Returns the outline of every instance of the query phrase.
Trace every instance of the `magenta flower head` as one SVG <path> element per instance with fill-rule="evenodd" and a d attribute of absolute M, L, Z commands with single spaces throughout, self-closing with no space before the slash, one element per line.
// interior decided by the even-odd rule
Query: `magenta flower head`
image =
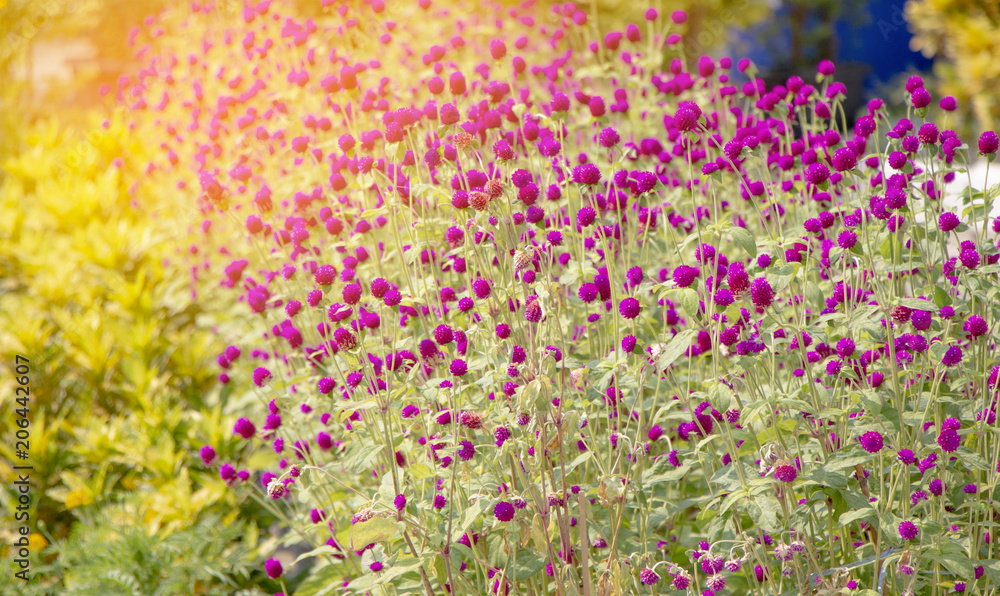
<path fill-rule="evenodd" d="M 698 268 L 686 265 L 682 265 L 674 269 L 672 276 L 675 284 L 680 287 L 687 287 L 691 285 L 700 272 Z"/>
<path fill-rule="evenodd" d="M 622 317 L 629 320 L 634 319 L 639 315 L 641 308 L 639 301 L 633 297 L 626 297 L 619 303 L 619 311 Z"/>
<path fill-rule="evenodd" d="M 995 154 L 1000 146 L 1000 138 L 994 131 L 986 131 L 980 135 L 978 144 L 980 154 L 989 155 Z"/>
<path fill-rule="evenodd" d="M 937 442 L 942 451 L 949 453 L 956 451 L 961 442 L 961 438 L 956 430 L 950 428 L 942 431 L 937 438 Z"/>
<path fill-rule="evenodd" d="M 573 182 L 579 184 L 591 186 L 600 183 L 601 175 L 599 168 L 593 164 L 583 164 L 573 168 Z"/>
<path fill-rule="evenodd" d="M 671 14 L 671 18 L 674 24 L 684 24 L 687 20 L 687 13 L 683 10 L 676 10 Z"/>
<path fill-rule="evenodd" d="M 467 365 L 465 361 L 461 359 L 456 359 L 451 362 L 449 369 L 452 375 L 460 377 L 463 376 L 467 373 Z"/>
<path fill-rule="evenodd" d="M 654 570 L 650 568 L 645 568 L 640 571 L 639 577 L 642 584 L 647 585 L 654 585 L 659 582 L 660 578 L 658 574 Z"/>
<path fill-rule="evenodd" d="M 898 529 L 900 537 L 904 540 L 915 540 L 919 535 L 919 530 L 913 522 L 907 520 L 900 523 Z"/>
<path fill-rule="evenodd" d="M 687 105 L 681 105 L 675 114 L 674 119 L 674 125 L 678 130 L 683 132 L 696 130 L 697 122 L 700 115 L 698 111 Z M 682 102 L 688 104 L 692 102 Z"/>
<path fill-rule="evenodd" d="M 497 503 L 494 509 L 494 515 L 497 520 L 501 522 L 508 522 L 512 520 L 515 514 L 515 508 L 511 503 L 502 501 Z"/>
<path fill-rule="evenodd" d="M 878 431 L 870 431 L 861 435 L 860 440 L 861 445 L 864 450 L 870 453 L 878 453 L 883 447 L 883 437 Z"/>
<path fill-rule="evenodd" d="M 850 230 L 845 230 L 838 235 L 837 243 L 843 250 L 848 250 L 854 247 L 857 241 L 857 234 Z"/>
<path fill-rule="evenodd" d="M 750 287 L 751 299 L 755 306 L 762 309 L 766 309 L 772 304 L 774 296 L 774 292 L 766 278 L 757 278 L 751 282 Z"/>
<path fill-rule="evenodd" d="M 922 87 L 914 89 L 910 96 L 911 103 L 914 108 L 923 108 L 928 106 L 931 102 L 931 95 L 925 88 Z"/>
<path fill-rule="evenodd" d="M 950 232 L 959 226 L 961 222 L 956 214 L 949 212 L 944 212 L 939 217 L 939 230 L 946 232 Z"/>
<path fill-rule="evenodd" d="M 950 112 L 957 109 L 957 101 L 955 97 L 951 96 L 946 96 L 941 98 L 939 102 L 939 106 L 942 110 Z"/>
<path fill-rule="evenodd" d="M 279 560 L 273 558 L 269 558 L 265 563 L 265 569 L 268 577 L 272 579 L 276 579 L 281 576 L 283 572 L 283 568 Z"/>
<path fill-rule="evenodd" d="M 506 46 L 503 40 L 497 39 L 493 39 L 490 43 L 490 52 L 492 56 L 495 60 L 500 60 L 505 56 L 507 51 Z"/>
<path fill-rule="evenodd" d="M 216 457 L 216 453 L 213 447 L 209 445 L 206 445 L 201 448 L 200 452 L 200 456 L 205 466 L 209 466 L 215 461 Z"/>
<path fill-rule="evenodd" d="M 254 436 L 256 429 L 255 425 L 246 417 L 238 419 L 234 426 L 234 434 L 238 435 L 245 439 L 249 439 Z"/>
<path fill-rule="evenodd" d="M 988 329 L 988 325 L 983 317 L 976 315 L 972 315 L 967 319 L 963 325 L 963 330 L 970 334 L 974 339 L 987 333 Z"/>
<path fill-rule="evenodd" d="M 398 494 L 394 500 L 394 506 L 396 510 L 401 512 L 405 509 L 407 501 L 406 496 L 402 494 Z"/>
<path fill-rule="evenodd" d="M 602 147 L 609 148 L 616 146 L 620 141 L 620 136 L 614 128 L 608 127 L 603 129 L 599 135 L 599 142 Z"/>
<path fill-rule="evenodd" d="M 850 170 L 856 167 L 857 163 L 857 157 L 853 150 L 847 147 L 843 147 L 836 150 L 832 157 L 832 164 L 837 172 L 842 172 Z"/>
<path fill-rule="evenodd" d="M 373 561 L 369 566 L 370 570 L 375 573 L 382 571 L 384 567 L 383 563 L 379 561 Z"/>
<path fill-rule="evenodd" d="M 817 69 L 818 73 L 826 76 L 830 76 L 834 74 L 835 70 L 835 65 L 831 61 L 823 59 L 819 62 Z"/>
<path fill-rule="evenodd" d="M 811 163 L 806 169 L 805 177 L 806 181 L 815 186 L 817 186 L 825 182 L 829 179 L 830 175 L 829 169 L 824 165 L 820 163 Z"/>
<path fill-rule="evenodd" d="M 961 347 L 954 344 L 953 346 L 949 347 L 942 359 L 942 364 L 946 366 L 953 366 L 959 364 L 963 357 L 963 353 Z"/>
<path fill-rule="evenodd" d="M 551 110 L 554 112 L 565 112 L 569 110 L 570 106 L 570 98 L 563 93 L 557 92 L 553 94 L 550 104 Z"/>
<path fill-rule="evenodd" d="M 979 253 L 973 248 L 968 248 L 961 251 L 959 255 L 959 259 L 964 267 L 971 270 L 979 267 L 981 261 Z"/>
<path fill-rule="evenodd" d="M 796 467 L 787 461 L 783 461 L 776 464 L 773 470 L 775 479 L 781 482 L 790 483 L 796 479 L 797 475 Z"/>
<path fill-rule="evenodd" d="M 336 278 L 336 271 L 331 265 L 323 265 L 318 268 L 314 276 L 314 279 L 317 284 L 321 286 L 327 286 L 332 284 Z"/>

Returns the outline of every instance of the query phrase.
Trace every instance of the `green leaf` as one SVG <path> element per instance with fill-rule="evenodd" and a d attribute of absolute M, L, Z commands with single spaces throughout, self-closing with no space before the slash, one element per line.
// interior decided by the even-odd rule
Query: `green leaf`
<path fill-rule="evenodd" d="M 804 476 L 807 480 L 812 481 L 820 485 L 828 486 L 836 488 L 846 488 L 847 484 L 847 477 L 845 474 L 822 469 L 814 469 Z"/>
<path fill-rule="evenodd" d="M 292 564 L 293 566 L 303 560 L 325 554 L 333 554 L 337 552 L 334 548 L 328 545 L 324 545 L 301 555 L 294 560 Z"/>
<path fill-rule="evenodd" d="M 735 227 L 729 228 L 729 232 L 736 244 L 737 244 L 750 255 L 750 258 L 756 258 L 757 254 L 757 248 L 755 240 L 753 236 L 749 231 L 742 227 Z"/>
<path fill-rule="evenodd" d="M 345 456 L 343 465 L 346 470 L 353 473 L 359 473 L 364 471 L 369 468 L 379 452 L 382 448 L 380 445 L 368 444 L 361 442 L 355 442 L 348 450 Z"/>
<path fill-rule="evenodd" d="M 696 291 L 690 288 L 682 288 L 680 292 L 679 302 L 682 308 L 689 317 L 697 317 L 700 309 L 698 297 Z"/>
<path fill-rule="evenodd" d="M 654 485 L 665 482 L 674 482 L 682 479 L 691 469 L 689 465 L 685 463 L 677 468 L 672 468 L 666 471 L 657 474 L 651 475 L 643 481 L 643 485 Z"/>
<path fill-rule="evenodd" d="M 777 532 L 781 530 L 781 526 L 778 520 L 777 512 L 780 505 L 776 499 L 769 495 L 759 495 L 753 498 L 753 502 L 750 508 L 750 516 L 760 528 L 767 532 Z"/>
<path fill-rule="evenodd" d="M 685 329 L 672 338 L 664 348 L 659 357 L 657 363 L 661 371 L 668 367 L 689 348 L 693 339 L 696 335 L 697 331 L 693 329 Z"/>
<path fill-rule="evenodd" d="M 343 572 L 342 567 L 335 565 L 328 565 L 318 568 L 314 567 L 309 573 L 309 577 L 300 584 L 295 591 L 296 596 L 329 596 L 339 592 L 342 587 L 341 583 Z"/>
<path fill-rule="evenodd" d="M 408 469 L 410 474 L 415 480 L 419 481 L 434 477 L 435 473 L 430 467 L 424 464 L 412 464 Z"/>
<path fill-rule="evenodd" d="M 937 310 L 935 303 L 929 300 L 925 300 L 916 298 L 903 298 L 898 302 L 903 306 L 916 310 L 933 311 Z"/>
<path fill-rule="evenodd" d="M 959 553 L 943 553 L 937 560 L 941 562 L 943 566 L 953 573 L 962 578 L 970 578 L 974 577 L 974 568 L 967 556 Z"/>
<path fill-rule="evenodd" d="M 546 561 L 534 549 L 518 549 L 516 556 L 516 562 L 514 572 L 514 581 L 523 581 L 529 579 L 545 567 Z"/>
<path fill-rule="evenodd" d="M 842 514 L 839 519 L 839 523 L 841 527 L 845 526 L 856 521 L 868 521 L 876 517 L 877 511 L 869 506 L 870 507 L 848 511 Z"/>
<path fill-rule="evenodd" d="M 337 536 L 338 543 L 348 545 L 350 550 L 358 550 L 369 544 L 389 540 L 398 530 L 396 523 L 385 518 L 377 517 L 352 525 L 339 532 Z"/>
<path fill-rule="evenodd" d="M 781 267 L 776 268 L 766 274 L 766 278 L 771 286 L 774 293 L 778 293 L 787 287 L 796 274 L 797 270 L 794 264 L 788 264 Z"/>

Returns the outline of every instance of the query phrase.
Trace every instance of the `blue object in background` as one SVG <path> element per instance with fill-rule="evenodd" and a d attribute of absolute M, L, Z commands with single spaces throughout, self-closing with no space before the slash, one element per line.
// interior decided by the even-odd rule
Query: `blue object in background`
<path fill-rule="evenodd" d="M 934 61 L 910 49 L 911 36 L 904 18 L 905 0 L 874 0 L 859 4 L 867 14 L 841 16 L 834 24 L 836 39 L 834 64 L 859 63 L 869 66 L 864 76 L 864 87 L 870 91 L 878 81 L 884 82 L 907 70 L 929 70 Z M 765 23 L 743 30 L 733 31 L 729 50 L 733 56 L 746 56 L 755 62 L 766 77 L 767 72 L 786 71 L 790 65 L 780 61 L 791 54 L 791 41 L 790 12 L 787 3 L 782 3 L 774 12 L 772 24 Z M 809 29 L 820 23 L 818 15 L 811 15 L 804 28 Z M 784 23 L 775 35 L 768 31 L 773 27 L 773 21 Z M 805 47 L 803 53 L 805 57 L 815 56 L 815 48 Z M 812 66 L 819 59 L 813 59 Z M 838 78 L 842 71 L 838 68 Z"/>
<path fill-rule="evenodd" d="M 910 49 L 911 34 L 904 19 L 903 9 L 905 4 L 904 0 L 876 0 L 864 3 L 869 14 L 865 24 L 861 27 L 853 26 L 849 19 L 842 19 L 836 22 L 835 30 L 838 41 L 837 61 L 853 61 L 867 63 L 871 68 L 864 85 L 869 89 L 876 81 L 887 81 L 897 74 L 910 70 L 918 70 L 925 71 L 931 68 L 934 61 Z"/>

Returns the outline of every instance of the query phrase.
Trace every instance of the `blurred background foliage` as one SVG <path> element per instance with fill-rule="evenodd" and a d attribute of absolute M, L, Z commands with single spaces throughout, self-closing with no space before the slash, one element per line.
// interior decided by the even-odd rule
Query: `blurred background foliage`
<path fill-rule="evenodd" d="M 955 96 L 967 121 L 971 115 L 979 124 L 979 130 L 994 130 L 1000 119 L 1000 72 L 1000 3 L 995 0 L 911 0 L 906 4 L 905 15 L 914 36 L 913 47 L 926 55 L 935 57 L 934 73 L 937 77 L 941 94 Z"/>
<path fill-rule="evenodd" d="M 0 187 L 0 336 L 4 357 L 17 353 L 30 358 L 32 488 L 36 499 L 31 514 L 36 564 L 52 572 L 25 594 L 121 593 L 80 578 L 80 574 L 139 573 L 127 560 L 141 556 L 153 576 L 117 579 L 141 587 L 134 593 L 153 594 L 140 586 L 160 584 L 151 577 L 163 572 L 162 582 L 187 580 L 192 593 L 216 593 L 221 585 L 251 586 L 256 580 L 243 569 L 255 557 L 256 538 L 245 532 L 192 533 L 201 522 L 237 528 L 270 520 L 250 502 L 242 503 L 196 456 L 201 444 L 212 443 L 223 457 L 232 457 L 238 446 L 231 433 L 232 418 L 222 414 L 229 395 L 216 381 L 215 356 L 225 347 L 212 328 L 221 323 L 209 286 L 204 289 L 184 269 L 172 265 L 187 247 L 204 240 L 190 213 L 163 202 L 165 196 L 142 186 L 139 167 L 152 149 L 130 135 L 117 113 L 103 119 L 95 114 L 87 127 L 70 126 L 51 118 L 22 126 L 17 144 L 23 151 L 1 162 L 5 175 Z M 197 552 L 238 553 L 240 560 L 220 567 L 219 577 L 177 573 Z M 0 497 L 5 512 L 13 511 L 11 444 L 0 443 L 0 474 L 5 482 Z M 109 540 L 107 557 L 91 557 L 83 568 L 75 563 L 91 542 Z M 205 541 L 190 551 L 162 547 L 178 541 L 172 536 L 197 534 Z M 4 436 L 13 436 L 13 402 L 5 399 L 0 424 Z M 6 369 L 0 381 L 0 394 L 13 396 L 12 371 Z M 11 518 L 5 513 L 2 544 L 10 544 Z M 4 569 L 1 582 L 9 581 L 14 572 Z"/>

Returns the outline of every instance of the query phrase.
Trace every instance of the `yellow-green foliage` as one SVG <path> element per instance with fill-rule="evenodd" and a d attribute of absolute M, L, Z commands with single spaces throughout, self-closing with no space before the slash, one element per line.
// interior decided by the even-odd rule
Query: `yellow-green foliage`
<path fill-rule="evenodd" d="M 914 35 L 913 47 L 926 55 L 941 58 L 935 62 L 935 73 L 940 77 L 942 94 L 956 96 L 962 110 L 975 116 L 981 129 L 994 129 L 1000 116 L 1000 101 L 996 92 L 1000 85 L 1000 5 L 994 0 L 910 0 L 906 6 L 905 14 Z"/>
<path fill-rule="evenodd" d="M 12 437 L 12 370 L 14 353 L 30 359 L 31 463 L 34 467 L 33 494 L 39 499 L 32 513 L 32 525 L 57 538 L 66 535 L 78 507 L 99 507 L 127 492 L 138 496 L 137 520 L 147 532 L 170 532 L 194 524 L 201 513 L 233 500 L 222 481 L 199 465 L 189 471 L 198 446 L 211 440 L 220 451 L 228 448 L 230 420 L 222 420 L 214 357 L 224 346 L 199 319 L 201 312 L 189 274 L 168 264 L 199 234 L 178 226 L 171 212 L 190 218 L 178 205 L 156 204 L 139 180 L 147 149 L 127 132 L 117 116 L 104 123 L 95 118 L 84 131 L 69 129 L 52 120 L 25 128 L 19 141 L 26 149 L 4 162 L 0 198 L 0 344 L 4 359 L 0 393 L 3 397 L 2 435 Z M 12 444 L 0 443 L 0 476 L 10 488 Z M 6 513 L 13 493 L 0 493 Z"/>

